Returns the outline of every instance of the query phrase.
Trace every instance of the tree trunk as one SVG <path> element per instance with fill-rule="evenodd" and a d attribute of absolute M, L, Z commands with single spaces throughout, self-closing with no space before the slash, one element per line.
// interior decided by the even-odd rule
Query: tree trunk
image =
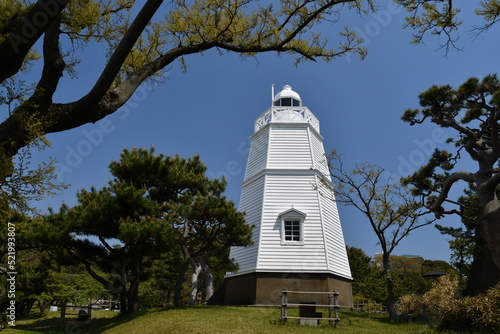
<path fill-rule="evenodd" d="M 394 284 L 390 268 L 389 254 L 383 253 L 383 262 L 384 272 L 386 276 L 387 297 L 386 302 L 386 307 L 389 314 L 389 320 L 392 324 L 397 321 L 397 312 L 395 303 Z"/>
<path fill-rule="evenodd" d="M 181 303 L 182 297 L 182 287 L 184 280 L 185 275 L 189 264 L 189 259 L 185 259 L 182 264 L 178 274 L 174 293 L 174 306 L 177 307 L 181 307 L 182 305 L 182 301 Z"/>
<path fill-rule="evenodd" d="M 141 276 L 141 272 L 140 259 L 141 258 L 140 253 L 140 249 L 136 245 L 131 251 L 130 259 L 131 269 L 131 275 L 126 277 L 129 282 L 128 301 L 128 313 L 139 311 L 139 288 Z"/>
<path fill-rule="evenodd" d="M 470 296 L 474 296 L 483 293 L 500 282 L 500 200 L 492 200 L 484 208 L 483 216 L 476 227 L 476 241 L 474 253 L 474 258 L 466 288 L 464 294 Z"/>
<path fill-rule="evenodd" d="M 132 283 L 131 285 L 131 290 L 129 290 L 127 301 L 127 313 L 129 314 L 133 312 L 135 312 L 139 310 L 139 304 L 138 289 L 138 285 L 132 286 Z"/>
<path fill-rule="evenodd" d="M 139 295 L 138 297 L 139 289 L 139 284 L 140 278 L 138 274 L 137 276 L 135 276 L 131 277 L 128 294 L 127 295 L 127 311 L 128 313 L 135 312 L 139 310 Z"/>
<path fill-rule="evenodd" d="M 40 312 L 46 312 L 48 306 L 51 305 L 52 301 L 44 302 L 39 301 L 38 304 L 38 305 Z"/>
<path fill-rule="evenodd" d="M 214 292 L 214 281 L 213 276 L 211 273 L 209 265 L 208 265 L 206 260 L 202 260 L 201 262 L 202 268 L 205 274 L 206 293 L 205 300 L 207 303 L 212 296 L 213 296 Z"/>
<path fill-rule="evenodd" d="M 197 303 L 198 283 L 198 278 L 202 271 L 202 267 L 200 263 L 201 262 L 191 261 L 192 266 L 193 268 L 193 272 L 191 278 L 191 290 L 189 298 L 188 305 L 196 305 Z"/>
<path fill-rule="evenodd" d="M 128 310 L 127 297 L 125 289 L 121 291 L 119 295 L 120 305 L 120 313 L 121 315 L 125 315 L 128 314 Z"/>
<path fill-rule="evenodd" d="M 22 302 L 16 302 L 16 313 L 19 315 L 28 315 L 31 310 L 33 306 L 36 301 L 35 299 L 28 299 Z"/>
<path fill-rule="evenodd" d="M 128 302 L 129 298 L 128 284 L 125 264 L 122 262 L 121 266 L 120 271 L 119 281 L 120 285 L 118 288 L 115 288 L 111 291 L 115 291 L 119 293 L 120 305 L 120 314 L 122 315 L 126 315 L 130 312 Z"/>

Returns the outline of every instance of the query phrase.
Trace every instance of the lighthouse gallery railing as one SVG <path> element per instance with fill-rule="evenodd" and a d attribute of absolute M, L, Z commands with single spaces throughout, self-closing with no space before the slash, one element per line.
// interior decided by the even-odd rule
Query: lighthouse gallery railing
<path fill-rule="evenodd" d="M 312 113 L 307 107 L 270 107 L 267 111 L 263 113 L 260 117 L 256 119 L 254 126 L 255 133 L 267 124 L 271 122 L 289 122 L 306 123 L 310 123 L 313 127 L 313 128 L 319 132 L 319 121 Z"/>

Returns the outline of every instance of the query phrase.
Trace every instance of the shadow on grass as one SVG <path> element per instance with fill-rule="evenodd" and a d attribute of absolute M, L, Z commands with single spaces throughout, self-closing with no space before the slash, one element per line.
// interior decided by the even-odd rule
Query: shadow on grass
<path fill-rule="evenodd" d="M 103 317 L 102 313 L 95 318 L 92 319 L 90 323 L 86 324 L 78 323 L 77 318 L 67 319 L 64 328 L 61 325 L 60 313 L 49 313 L 35 312 L 23 317 L 19 319 L 21 323 L 17 323 L 15 327 L 9 327 L 13 330 L 18 330 L 23 333 L 27 332 L 34 333 L 80 334 L 101 333 L 120 325 L 129 322 L 146 314 L 161 312 L 166 312 L 174 308 L 160 308 L 141 311 L 128 315 L 117 314 L 110 317 Z"/>

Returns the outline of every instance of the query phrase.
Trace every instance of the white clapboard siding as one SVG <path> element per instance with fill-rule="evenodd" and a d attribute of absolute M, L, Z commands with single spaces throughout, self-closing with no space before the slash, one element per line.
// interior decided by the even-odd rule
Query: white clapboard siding
<path fill-rule="evenodd" d="M 291 124 L 271 124 L 271 128 L 269 142 L 269 148 L 267 168 L 294 168 L 310 169 L 313 165 L 309 142 L 308 133 L 308 123 L 301 123 L 297 124 L 293 123 Z"/>
<path fill-rule="evenodd" d="M 266 168 L 267 162 L 268 151 L 269 143 L 269 128 L 265 128 L 253 135 L 251 139 L 252 140 L 245 174 L 245 180 L 247 180 L 259 172 Z"/>
<path fill-rule="evenodd" d="M 330 171 L 329 170 L 326 156 L 322 141 L 323 137 L 316 131 L 309 127 L 309 133 L 311 149 L 314 166 L 313 168 L 317 169 L 321 173 L 325 175 L 329 175 Z"/>
<path fill-rule="evenodd" d="M 230 251 L 230 259 L 234 259 L 237 263 L 239 267 L 238 274 L 253 272 L 255 271 L 257 262 L 258 254 L 260 230 L 262 226 L 261 222 L 263 198 L 265 185 L 265 174 L 258 178 L 254 178 L 253 182 L 242 188 L 239 210 L 246 213 L 245 219 L 248 225 L 253 225 L 252 236 L 253 245 L 245 247 L 232 247 Z"/>
<path fill-rule="evenodd" d="M 321 207 L 321 212 L 328 260 L 328 270 L 340 276 L 347 277 L 351 276 L 349 264 L 343 236 L 341 224 L 334 196 L 333 189 L 329 185 L 322 181 L 317 177 L 318 200 Z M 339 245 L 344 245 L 344 247 L 340 247 Z"/>
<path fill-rule="evenodd" d="M 283 271 L 299 271 L 306 272 L 327 270 L 326 256 L 319 212 L 320 210 L 316 192 L 313 187 L 315 178 L 314 173 L 305 170 L 310 174 L 302 175 L 272 174 L 268 176 L 265 192 L 260 245 L 257 270 L 262 271 L 278 270 Z M 292 207 L 307 214 L 304 223 L 304 244 L 299 246 L 293 245 L 281 245 L 281 222 L 278 215 Z"/>
<path fill-rule="evenodd" d="M 321 135 L 319 131 L 319 122 L 307 108 L 301 106 L 293 110 L 281 107 L 277 108 L 272 107 L 257 119 L 255 125 L 256 132 L 251 138 L 251 144 L 245 177 L 243 182 L 239 210 L 246 212 L 246 223 L 253 225 L 253 245 L 249 247 L 232 247 L 230 255 L 239 265 L 239 270 L 234 273 L 226 273 L 229 277 L 253 272 L 298 273 L 329 273 L 347 278 L 351 277 L 340 221 L 336 205 Z M 292 244 L 282 242 L 281 214 L 285 213 L 292 209 L 306 216 L 303 221 L 303 242 Z M 299 98 L 297 93 L 286 90 L 292 97 Z M 281 116 L 282 111 L 287 117 Z M 288 114 L 294 114 L 293 119 Z"/>

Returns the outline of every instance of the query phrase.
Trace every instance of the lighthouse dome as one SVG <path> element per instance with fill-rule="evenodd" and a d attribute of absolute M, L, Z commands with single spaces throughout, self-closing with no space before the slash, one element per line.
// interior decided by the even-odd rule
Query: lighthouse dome
<path fill-rule="evenodd" d="M 301 99 L 298 93 L 292 90 L 292 87 L 289 85 L 285 85 L 281 91 L 275 95 L 273 102 L 274 107 L 275 106 L 301 106 Z"/>

